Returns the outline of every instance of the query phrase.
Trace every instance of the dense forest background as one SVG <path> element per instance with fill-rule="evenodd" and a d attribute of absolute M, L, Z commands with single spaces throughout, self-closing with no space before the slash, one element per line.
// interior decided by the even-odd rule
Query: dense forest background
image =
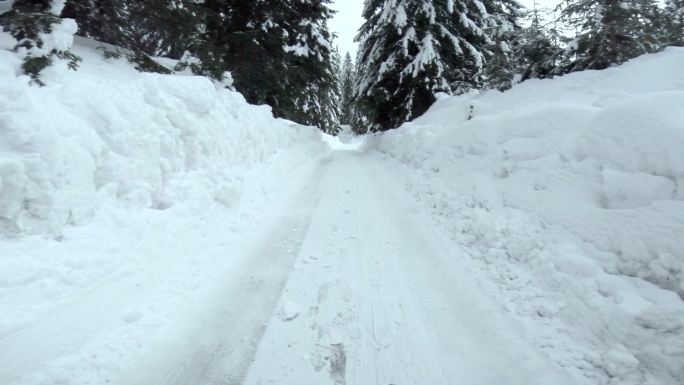
<path fill-rule="evenodd" d="M 24 56 L 23 71 L 41 85 L 40 73 L 55 60 L 67 60 L 73 69 L 78 69 L 79 58 L 57 43 L 68 19 L 76 20 L 77 34 L 118 47 L 104 50 L 105 55 L 128 57 L 142 71 L 169 73 L 186 70 L 220 81 L 242 93 L 250 104 L 270 104 L 275 116 L 318 127 L 334 135 L 346 124 L 361 133 L 392 129 L 424 113 L 435 100 L 438 93 L 459 94 L 476 90 L 496 89 L 505 91 L 515 83 L 533 78 L 546 78 L 589 69 L 604 69 L 645 53 L 657 52 L 670 45 L 684 45 L 684 0 L 669 0 L 663 5 L 654 0 L 565 0 L 554 10 L 528 9 L 513 0 L 365 0 L 363 15 L 366 21 L 359 30 L 360 49 L 355 61 L 348 52 L 341 56 L 334 44 L 335 36 L 328 30 L 328 22 L 334 14 L 330 0 L 146 0 L 10 0 L 0 15 L 0 26 L 17 40 L 14 50 Z M 164 65 L 157 57 L 169 57 L 178 61 L 173 69 Z"/>

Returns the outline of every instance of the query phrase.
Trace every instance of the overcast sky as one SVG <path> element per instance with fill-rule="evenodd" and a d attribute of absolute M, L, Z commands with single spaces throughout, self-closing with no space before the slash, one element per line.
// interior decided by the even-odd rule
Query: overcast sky
<path fill-rule="evenodd" d="M 336 33 L 338 37 L 335 43 L 339 48 L 342 57 L 349 51 L 354 58 L 357 48 L 357 44 L 352 42 L 364 20 L 361 15 L 363 7 L 364 0 L 335 0 L 331 7 L 338 12 L 331 21 L 329 26 L 332 32 Z M 537 0 L 537 3 L 544 7 L 555 7 L 560 0 Z M 531 8 L 534 0 L 518 0 L 524 5 Z"/>
<path fill-rule="evenodd" d="M 336 16 L 331 21 L 329 26 L 332 32 L 336 33 L 338 37 L 335 43 L 339 46 L 340 53 L 343 57 L 349 51 L 354 58 L 357 48 L 357 44 L 352 41 L 364 20 L 361 15 L 363 8 L 363 0 L 335 0 L 332 6 L 337 12 Z"/>

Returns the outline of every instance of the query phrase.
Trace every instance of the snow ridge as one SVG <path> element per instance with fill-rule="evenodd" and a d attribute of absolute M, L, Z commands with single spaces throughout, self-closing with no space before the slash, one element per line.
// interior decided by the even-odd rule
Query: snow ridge
<path fill-rule="evenodd" d="M 83 69 L 69 73 L 61 62 L 45 73 L 46 87 L 27 87 L 28 78 L 17 75 L 17 61 L 11 52 L 0 51 L 0 73 L 5 80 L 0 85 L 0 102 L 4 107 L 0 117 L 0 231 L 4 235 L 48 232 L 58 237 L 64 225 L 85 225 L 104 202 L 116 201 L 131 207 L 165 209 L 180 201 L 211 200 L 230 206 L 239 200 L 242 170 L 283 150 L 319 142 L 316 129 L 297 126 L 283 120 L 274 120 L 268 107 L 248 105 L 240 94 L 227 90 L 205 78 L 193 76 L 171 76 L 138 73 L 124 61 L 103 58 L 91 49 L 76 46 L 75 53 L 84 58 Z"/>
<path fill-rule="evenodd" d="M 444 236 L 458 241 L 472 258 L 473 266 L 492 277 L 492 291 L 529 329 L 542 349 L 548 349 L 562 366 L 574 368 L 579 383 L 671 384 L 684 382 L 684 238 L 684 156 L 680 150 L 684 139 L 684 78 L 679 70 L 684 62 L 684 48 L 671 48 L 660 54 L 646 55 L 617 68 L 572 74 L 559 79 L 528 81 L 503 94 L 495 91 L 441 99 L 423 117 L 374 139 L 376 148 L 401 162 L 406 186 L 431 210 L 444 229 Z"/>

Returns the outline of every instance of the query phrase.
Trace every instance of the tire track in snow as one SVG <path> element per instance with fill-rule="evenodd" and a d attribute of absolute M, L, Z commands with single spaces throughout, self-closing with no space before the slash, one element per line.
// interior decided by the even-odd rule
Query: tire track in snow
<path fill-rule="evenodd" d="M 175 348 L 167 345 L 159 350 L 152 364 L 164 375 L 159 377 L 147 366 L 138 377 L 121 382 L 122 384 L 157 385 L 241 385 L 265 331 L 267 321 L 275 315 L 277 305 L 311 222 L 311 216 L 317 206 L 321 196 L 319 181 L 329 166 L 329 160 L 324 159 L 306 186 L 294 202 L 287 202 L 279 209 L 287 215 L 278 221 L 255 243 L 256 247 L 246 259 L 248 263 L 241 267 L 237 280 L 214 290 L 215 299 L 209 302 L 213 304 L 222 303 L 218 308 L 210 307 L 204 314 L 192 316 L 195 329 L 184 333 L 192 339 L 191 346 L 175 346 L 179 354 L 170 358 L 167 353 Z"/>
<path fill-rule="evenodd" d="M 271 320 L 244 385 L 296 385 L 316 383 L 342 385 L 454 385 L 489 385 L 493 384 L 526 385 L 533 383 L 569 384 L 561 369 L 555 368 L 550 360 L 525 342 L 524 337 L 499 306 L 483 295 L 476 280 L 458 262 L 458 250 L 451 244 L 436 237 L 431 223 L 382 162 L 382 158 L 374 154 L 337 153 L 333 158 L 333 163 L 323 182 L 323 197 L 301 249 L 301 256 L 285 288 L 282 300 L 315 310 L 289 322 Z M 311 263 L 307 255 L 316 257 L 316 263 Z M 323 298 L 319 295 L 322 289 L 327 293 Z"/>
<path fill-rule="evenodd" d="M 198 247 L 208 240 L 198 236 L 197 244 L 188 246 L 188 262 L 198 258 L 217 266 L 207 282 L 202 282 L 201 288 L 189 287 L 183 277 L 193 275 L 193 266 L 185 261 L 161 260 L 156 270 L 118 273 L 97 284 L 25 327 L 0 337 L 0 385 L 18 385 L 52 383 L 78 384 L 83 383 L 105 383 L 118 385 L 239 384 L 251 361 L 252 355 L 264 330 L 264 323 L 272 314 L 320 195 L 318 181 L 329 165 L 325 161 L 317 166 L 299 170 L 292 184 L 281 186 L 279 198 L 269 209 L 273 214 L 266 215 L 265 230 L 261 229 L 228 239 L 228 244 L 235 239 L 236 251 L 222 260 L 206 260 Z M 189 229 L 196 237 L 211 229 L 210 242 L 224 242 L 214 236 L 222 232 L 211 227 L 224 225 L 227 237 L 234 219 L 221 220 L 209 215 L 207 223 L 197 223 L 198 228 Z M 167 296 L 176 296 L 183 309 L 175 312 L 171 319 L 162 306 L 160 314 L 154 302 L 168 300 Z M 170 248 L 176 246 L 172 235 L 164 235 Z M 144 309 L 142 314 L 127 314 L 128 309 Z M 140 332 L 150 334 L 143 340 L 138 339 Z M 97 359 L 99 354 L 109 355 L 105 361 Z M 116 366 L 99 366 L 114 361 Z M 150 314 L 143 313 L 150 307 Z"/>

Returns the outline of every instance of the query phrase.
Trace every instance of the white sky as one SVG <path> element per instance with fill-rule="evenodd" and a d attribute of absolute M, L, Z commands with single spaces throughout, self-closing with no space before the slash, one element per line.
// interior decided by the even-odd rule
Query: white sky
<path fill-rule="evenodd" d="M 342 57 L 349 51 L 354 59 L 358 45 L 352 41 L 364 20 L 361 15 L 362 13 L 364 0 L 333 0 L 332 8 L 338 12 L 330 22 L 329 26 L 332 32 L 336 33 L 338 37 L 335 43 L 339 48 Z M 553 8 L 561 1 L 559 0 L 536 0 L 541 7 Z M 534 0 L 518 0 L 524 5 L 531 8 Z"/>
<path fill-rule="evenodd" d="M 355 58 L 356 51 L 358 46 L 353 40 L 364 21 L 362 15 L 364 0 L 335 0 L 331 7 L 338 12 L 330 22 L 330 30 L 338 35 L 338 37 L 335 43 L 339 48 L 340 54 L 343 58 L 347 51 Z"/>

